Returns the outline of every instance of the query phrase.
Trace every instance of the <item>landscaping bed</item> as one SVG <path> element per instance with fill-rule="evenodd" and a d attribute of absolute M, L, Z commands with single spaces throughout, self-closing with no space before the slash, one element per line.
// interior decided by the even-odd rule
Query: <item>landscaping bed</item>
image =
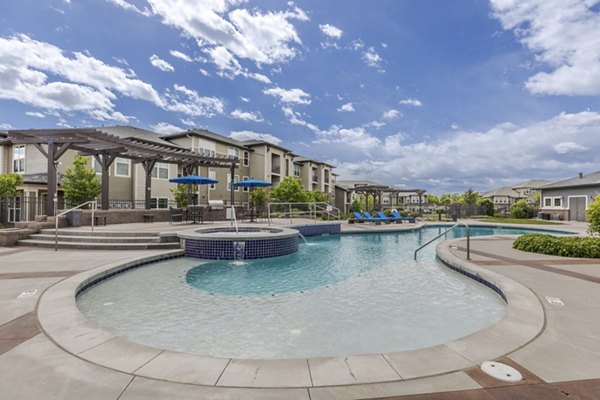
<path fill-rule="evenodd" d="M 542 234 L 525 234 L 518 238 L 513 244 L 513 248 L 524 251 L 552 255 L 567 257 L 588 258 L 600 258 L 600 237 L 579 237 L 557 236 Z"/>

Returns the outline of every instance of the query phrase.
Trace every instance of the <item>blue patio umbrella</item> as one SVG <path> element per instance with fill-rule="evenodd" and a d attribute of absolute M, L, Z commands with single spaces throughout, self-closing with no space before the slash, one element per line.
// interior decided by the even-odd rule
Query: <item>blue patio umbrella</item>
<path fill-rule="evenodd" d="M 217 183 L 219 181 L 211 178 L 194 175 L 188 175 L 190 176 L 185 176 L 174 178 L 169 179 L 169 182 L 180 184 L 194 185 L 213 184 Z M 188 202 L 190 201 L 191 197 L 191 185 L 188 194 Z"/>
<path fill-rule="evenodd" d="M 239 187 L 245 187 L 250 188 L 251 193 L 253 189 L 257 187 L 263 187 L 272 186 L 272 183 L 266 181 L 258 180 L 253 178 L 251 179 L 237 182 L 233 183 L 234 186 Z M 254 220 L 254 206 L 253 201 L 251 195 L 251 220 L 249 221 L 253 222 Z"/>

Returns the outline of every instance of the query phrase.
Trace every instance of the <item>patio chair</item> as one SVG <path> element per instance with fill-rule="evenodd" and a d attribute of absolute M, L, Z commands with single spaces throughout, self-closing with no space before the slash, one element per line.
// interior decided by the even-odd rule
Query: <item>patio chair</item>
<path fill-rule="evenodd" d="M 379 218 L 375 218 L 370 215 L 364 215 L 359 212 L 353 212 L 354 215 L 359 222 L 371 222 L 376 224 L 377 225 L 381 224 L 383 220 Z"/>
<path fill-rule="evenodd" d="M 375 217 L 368 212 L 364 210 L 363 215 L 369 219 L 378 220 L 387 224 L 391 223 L 394 220 L 384 215 L 383 217 L 379 216 L 380 217 Z"/>
<path fill-rule="evenodd" d="M 401 223 L 402 222 L 402 218 L 400 218 L 392 216 L 391 217 L 386 215 L 383 211 L 376 211 L 376 213 L 379 218 L 387 220 L 391 222 Z"/>
<path fill-rule="evenodd" d="M 185 210 L 183 208 L 179 208 L 169 207 L 169 223 L 172 224 L 172 223 L 177 221 L 183 223 L 184 221 L 185 214 Z"/>
<path fill-rule="evenodd" d="M 402 221 L 406 221 L 411 223 L 415 223 L 416 221 L 415 217 L 410 216 L 404 217 L 398 213 L 398 211 L 393 210 L 391 213 L 393 217 L 397 218 Z"/>

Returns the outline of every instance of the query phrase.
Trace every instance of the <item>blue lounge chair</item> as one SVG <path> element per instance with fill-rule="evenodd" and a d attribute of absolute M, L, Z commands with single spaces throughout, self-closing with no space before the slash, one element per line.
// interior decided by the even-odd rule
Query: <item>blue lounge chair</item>
<path fill-rule="evenodd" d="M 357 212 L 353 212 L 354 216 L 355 216 L 359 223 L 366 222 L 372 222 L 376 224 L 380 224 L 382 220 L 378 218 L 373 218 L 373 217 L 369 215 L 369 216 L 362 215 L 361 213 Z"/>
<path fill-rule="evenodd" d="M 416 220 L 415 217 L 410 216 L 404 217 L 399 214 L 398 211 L 392 211 L 391 213 L 393 217 L 397 218 L 402 221 L 406 221 L 411 223 L 415 223 Z"/>
<path fill-rule="evenodd" d="M 372 216 L 369 212 L 365 211 L 364 210 L 363 215 L 368 219 L 373 220 L 377 220 L 381 222 L 390 223 L 392 222 L 392 219 L 384 215 L 384 217 L 376 217 Z"/>
<path fill-rule="evenodd" d="M 398 223 L 402 222 L 402 218 L 395 217 L 393 216 L 391 217 L 386 215 L 384 212 L 380 211 L 376 211 L 377 216 L 382 219 L 385 219 L 391 222 L 395 222 Z"/>

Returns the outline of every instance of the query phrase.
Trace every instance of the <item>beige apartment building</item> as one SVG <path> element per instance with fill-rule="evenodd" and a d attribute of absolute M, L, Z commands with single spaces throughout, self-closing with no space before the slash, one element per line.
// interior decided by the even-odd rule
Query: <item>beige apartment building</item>
<path fill-rule="evenodd" d="M 252 178 L 271 182 L 275 188 L 286 176 L 298 177 L 306 190 L 318 190 L 328 194 L 332 202 L 334 197 L 332 176 L 333 165 L 299 156 L 290 150 L 268 142 L 256 140 L 240 141 L 205 130 L 199 129 L 191 130 L 168 135 L 161 135 L 154 132 L 129 126 L 114 126 L 93 128 L 101 132 L 121 138 L 137 138 L 146 142 L 176 148 L 190 149 L 199 155 L 210 157 L 221 156 L 235 156 L 239 161 L 234 170 L 233 182 L 245 180 Z M 0 141 L 0 174 L 15 172 L 23 176 L 24 184 L 19 188 L 26 197 L 44 198 L 47 192 L 48 168 L 47 159 L 34 144 L 14 144 Z M 146 175 L 143 166 L 128 158 L 116 157 L 109 170 L 109 196 L 111 208 L 143 208 L 145 199 Z M 151 208 L 167 208 L 175 204 L 171 191 L 177 186 L 168 180 L 184 174 L 181 165 L 157 162 L 151 171 Z M 217 185 L 198 185 L 197 204 L 208 204 L 212 200 L 219 200 L 226 204 L 231 203 L 231 168 L 198 167 L 197 174 L 218 180 Z M 60 181 L 67 168 L 72 167 L 72 162 L 77 152 L 73 150 L 68 150 L 60 157 L 57 167 L 59 200 L 61 198 Z M 249 189 L 233 187 L 235 204 L 247 206 L 249 201 Z M 89 157 L 89 166 L 101 174 L 101 166 L 94 157 Z M 8 135 L 0 132 L 0 140 Z M 42 150 L 47 147 L 41 145 Z"/>

